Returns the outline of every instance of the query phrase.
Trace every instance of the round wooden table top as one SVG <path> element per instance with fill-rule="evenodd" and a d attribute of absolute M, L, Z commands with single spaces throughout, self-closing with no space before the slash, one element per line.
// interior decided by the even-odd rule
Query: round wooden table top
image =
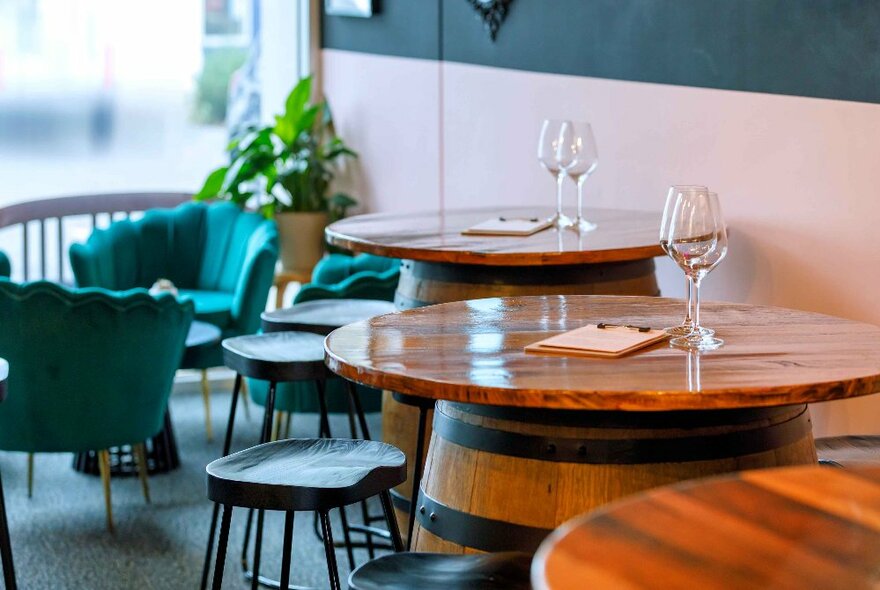
<path fill-rule="evenodd" d="M 816 466 L 747 471 L 723 478 L 684 483 L 658 489 L 609 505 L 561 527 L 543 543 L 532 564 L 532 578 L 535 589 L 563 590 L 589 588 L 876 588 L 880 582 L 880 468 L 843 469 Z"/>
<path fill-rule="evenodd" d="M 495 207 L 441 212 L 361 215 L 337 221 L 326 228 L 327 243 L 351 250 L 389 257 L 432 262 L 505 266 L 560 265 L 617 262 L 645 259 L 665 255 L 657 242 L 661 213 L 655 212 L 602 209 L 589 209 L 586 217 L 598 225 L 595 230 L 581 234 L 572 230 L 547 229 L 528 236 L 465 236 L 460 232 L 482 221 L 502 216 L 543 219 L 552 216 L 553 210 L 540 207 Z"/>
<path fill-rule="evenodd" d="M 686 307 L 681 300 L 650 297 L 621 297 L 581 295 L 476 299 L 432 306 L 381 316 L 332 331 L 325 342 L 326 361 L 332 372 L 365 385 L 425 397 L 478 404 L 540 408 L 650 411 L 763 407 L 824 401 L 870 394 L 880 390 L 880 327 L 815 313 L 735 303 L 703 303 L 703 324 L 715 329 L 726 345 L 714 351 L 696 354 L 672 348 L 665 341 L 618 359 L 549 356 L 524 353 L 524 346 L 561 332 L 600 322 L 660 328 L 680 324 Z"/>

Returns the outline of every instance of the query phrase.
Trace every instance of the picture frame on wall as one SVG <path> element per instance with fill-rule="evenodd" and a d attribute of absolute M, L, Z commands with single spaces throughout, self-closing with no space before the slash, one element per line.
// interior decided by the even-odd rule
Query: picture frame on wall
<path fill-rule="evenodd" d="M 367 18 L 371 17 L 374 12 L 374 0 L 325 0 L 325 14 L 333 16 L 343 16 Z"/>

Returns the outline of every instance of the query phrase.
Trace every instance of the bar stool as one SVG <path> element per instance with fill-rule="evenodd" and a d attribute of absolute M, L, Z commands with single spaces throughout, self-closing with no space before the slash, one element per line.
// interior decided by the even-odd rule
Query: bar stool
<path fill-rule="evenodd" d="M 324 382 L 329 373 L 324 363 L 323 337 L 316 334 L 299 332 L 278 332 L 278 333 L 241 336 L 225 339 L 222 344 L 225 365 L 236 372 L 223 448 L 222 457 L 229 455 L 237 404 L 244 376 L 270 382 L 259 443 L 266 443 L 270 440 L 276 385 L 280 382 L 315 381 L 320 410 L 320 422 L 319 437 L 331 437 L 324 388 Z M 259 550 L 261 542 L 263 520 L 261 512 L 257 519 L 257 543 L 255 547 L 254 568 L 252 572 L 247 572 L 246 555 L 250 538 L 251 516 L 248 517 L 242 560 L 246 575 L 258 581 Z M 206 588 L 219 511 L 219 504 L 214 505 L 200 588 Z M 343 512 L 344 534 L 348 542 L 348 526 Z"/>
<path fill-rule="evenodd" d="M 309 332 L 325 336 L 339 327 L 396 311 L 396 307 L 391 301 L 370 299 L 346 298 L 342 299 L 321 299 L 297 303 L 289 307 L 261 313 L 261 326 L 264 333 L 287 331 Z M 371 441 L 371 437 L 363 408 L 356 384 L 350 381 L 346 381 L 349 404 L 350 429 L 352 438 L 358 437 L 353 416 L 357 416 L 362 438 Z M 387 532 L 369 525 L 372 521 L 381 520 L 381 516 L 370 516 L 365 501 L 361 506 L 363 525 L 354 524 L 350 525 L 351 530 L 365 535 L 365 545 L 370 559 L 375 558 L 373 536 L 387 539 Z"/>
<path fill-rule="evenodd" d="M 213 589 L 221 587 L 233 506 L 258 510 L 258 523 L 262 521 L 263 510 L 285 511 L 285 523 L 281 572 L 279 588 L 288 589 L 294 515 L 298 511 L 313 511 L 318 513 L 321 523 L 330 584 L 333 590 L 340 588 L 328 511 L 379 495 L 396 551 L 402 551 L 402 543 L 388 492 L 390 488 L 406 479 L 406 458 L 400 450 L 381 442 L 343 439 L 286 439 L 259 445 L 214 461 L 207 466 L 207 493 L 210 500 L 223 507 L 221 528 L 213 579 Z M 258 583 L 259 535 L 254 568 L 253 589 Z"/>
<path fill-rule="evenodd" d="M 294 304 L 289 307 L 261 313 L 262 327 L 264 332 L 288 331 L 292 330 L 312 332 L 326 336 L 335 329 L 348 324 L 397 311 L 395 305 L 390 301 L 366 299 L 323 299 Z"/>
<path fill-rule="evenodd" d="M 350 590 L 531 590 L 530 577 L 531 555 L 517 552 L 507 552 L 472 555 L 459 555 L 432 553 L 403 553 L 386 555 L 366 563 L 351 573 L 348 582 Z"/>

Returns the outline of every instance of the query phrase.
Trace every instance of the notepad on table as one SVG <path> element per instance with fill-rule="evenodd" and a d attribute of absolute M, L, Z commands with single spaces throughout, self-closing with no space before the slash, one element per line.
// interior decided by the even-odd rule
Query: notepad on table
<path fill-rule="evenodd" d="M 665 339 L 668 335 L 664 330 L 650 329 L 641 332 L 637 327 L 622 326 L 609 326 L 600 329 L 598 325 L 592 324 L 536 342 L 525 347 L 527 353 L 551 354 L 566 356 L 590 356 L 608 358 L 617 358 L 653 344 Z"/>
<path fill-rule="evenodd" d="M 462 235 L 487 235 L 510 236 L 528 236 L 538 232 L 551 226 L 552 222 L 547 219 L 543 219 L 536 217 L 529 218 L 523 217 L 503 217 L 503 216 L 486 220 L 462 231 Z"/>

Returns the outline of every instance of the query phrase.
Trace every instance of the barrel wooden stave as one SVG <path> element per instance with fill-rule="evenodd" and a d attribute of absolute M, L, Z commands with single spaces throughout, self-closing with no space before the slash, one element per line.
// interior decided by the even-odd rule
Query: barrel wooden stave
<path fill-rule="evenodd" d="M 595 418 L 608 412 L 578 413 L 586 420 L 582 428 L 493 418 L 460 411 L 463 405 L 440 402 L 437 410 L 441 417 L 507 433 L 527 433 L 556 441 L 568 438 L 589 442 L 603 439 L 656 441 L 659 446 L 680 437 L 705 437 L 705 444 L 744 432 L 751 436 L 769 438 L 760 452 L 701 460 L 640 463 L 587 463 L 551 461 L 505 455 L 467 447 L 446 439 L 435 430 L 427 459 L 420 506 L 433 501 L 463 515 L 467 524 L 469 517 L 522 526 L 522 538 L 508 529 L 503 539 L 494 539 L 487 545 L 470 546 L 460 541 L 470 535 L 469 531 L 460 531 L 461 540 L 450 539 L 436 533 L 441 519 L 455 516 L 437 511 L 437 520 L 431 521 L 428 513 L 417 515 L 414 548 L 419 551 L 438 551 L 450 553 L 468 553 L 485 550 L 534 550 L 529 541 L 538 530 L 550 531 L 571 518 L 621 497 L 674 482 L 749 469 L 815 463 L 816 457 L 806 406 L 730 412 L 731 422 L 699 427 L 700 412 L 691 412 L 696 423 L 675 425 L 681 414 L 671 419 L 669 427 L 641 427 L 638 420 L 645 415 L 632 413 L 631 426 L 594 427 Z"/>

